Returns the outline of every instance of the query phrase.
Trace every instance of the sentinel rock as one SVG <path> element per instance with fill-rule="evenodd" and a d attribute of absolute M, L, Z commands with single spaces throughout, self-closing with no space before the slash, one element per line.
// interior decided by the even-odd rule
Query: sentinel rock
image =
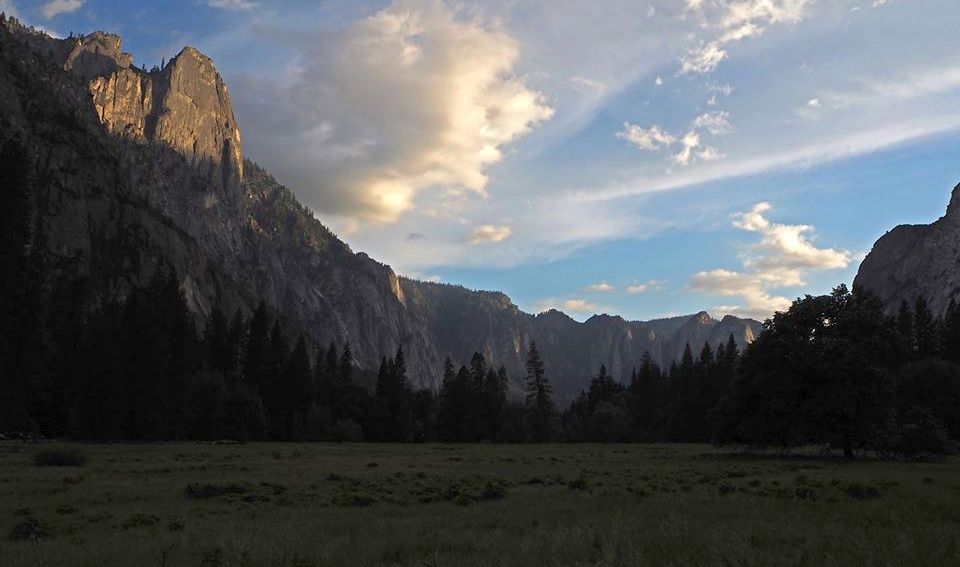
<path fill-rule="evenodd" d="M 132 56 L 122 52 L 121 38 L 115 35 L 98 32 L 80 38 L 65 40 L 67 49 L 62 49 L 63 67 L 88 84 L 97 115 L 109 132 L 136 140 L 164 143 L 186 156 L 192 165 L 204 173 L 213 187 L 235 194 L 243 178 L 243 157 L 240 137 L 226 85 L 209 58 L 190 46 L 185 48 L 162 69 L 147 73 L 133 65 Z"/>
<path fill-rule="evenodd" d="M 924 297 L 935 314 L 943 314 L 952 298 L 957 298 L 960 293 L 960 184 L 954 190 L 945 215 L 930 225 L 901 225 L 888 232 L 878 240 L 861 264 L 853 285 L 870 290 L 880 298 L 888 313 L 894 314 L 903 301 L 913 304 L 917 297 Z"/>

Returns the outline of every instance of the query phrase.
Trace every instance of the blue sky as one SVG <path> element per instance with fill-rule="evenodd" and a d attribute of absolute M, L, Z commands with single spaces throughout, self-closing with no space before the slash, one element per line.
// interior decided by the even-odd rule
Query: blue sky
<path fill-rule="evenodd" d="M 589 2 L 396 0 L 392 2 L 207 0 L 135 3 L 117 0 L 0 0 L 0 8 L 56 35 L 103 30 L 119 33 L 138 64 L 154 65 L 190 44 L 211 56 L 230 86 L 247 156 L 264 165 L 349 243 L 410 276 L 504 291 L 529 312 L 556 306 L 581 320 L 599 311 L 640 319 L 700 311 L 765 317 L 800 294 L 825 292 L 838 283 L 851 282 L 860 260 L 878 237 L 898 223 L 926 223 L 940 216 L 960 175 L 956 152 L 960 138 L 959 4 L 952 0 L 601 0 Z"/>

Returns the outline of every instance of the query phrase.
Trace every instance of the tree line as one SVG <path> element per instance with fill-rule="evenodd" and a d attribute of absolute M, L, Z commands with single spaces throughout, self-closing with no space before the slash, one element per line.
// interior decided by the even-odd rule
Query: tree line
<path fill-rule="evenodd" d="M 53 267 L 23 145 L 8 143 L 0 151 L 0 430 L 89 439 L 230 439 L 500 442 L 592 441 L 615 442 L 711 442 L 760 449 L 815 445 L 851 456 L 869 451 L 885 457 L 919 457 L 947 452 L 960 437 L 960 308 L 953 300 L 942 316 L 933 314 L 922 296 L 888 318 L 880 301 L 865 290 L 839 286 L 829 295 L 804 297 L 766 321 L 758 338 L 741 353 L 732 335 L 723 344 L 703 344 L 696 354 L 688 343 L 681 358 L 663 370 L 645 352 L 628 377 L 613 377 L 603 364 L 586 389 L 563 411 L 556 406 L 545 362 L 532 341 L 528 347 L 523 399 L 510 398 L 506 369 L 493 366 L 480 352 L 459 369 L 447 358 L 438 390 L 412 387 L 402 347 L 383 357 L 376 372 L 357 368 L 349 343 L 318 346 L 262 303 L 251 313 L 226 314 L 215 307 L 200 330 L 182 294 L 177 273 L 159 260 L 150 281 L 119 294 L 88 276 Z"/>

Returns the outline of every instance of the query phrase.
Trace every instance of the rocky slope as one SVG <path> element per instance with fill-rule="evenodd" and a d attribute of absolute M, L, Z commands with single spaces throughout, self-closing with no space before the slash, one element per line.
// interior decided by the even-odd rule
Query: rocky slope
<path fill-rule="evenodd" d="M 854 283 L 872 291 L 880 297 L 889 313 L 896 312 L 903 300 L 912 305 L 917 297 L 924 296 L 934 314 L 943 315 L 951 298 L 957 298 L 960 293 L 960 184 L 954 189 L 945 215 L 929 225 L 901 225 L 888 232 L 876 242 L 871 251 L 862 262 Z"/>
<path fill-rule="evenodd" d="M 217 304 L 226 311 L 250 310 L 262 299 L 320 343 L 350 341 L 358 365 L 375 368 L 381 356 L 403 345 L 411 374 L 420 385 L 438 387 L 444 357 L 463 364 L 476 349 L 509 369 L 515 393 L 522 388 L 523 356 L 531 340 L 539 341 L 558 394 L 565 399 L 579 391 L 602 361 L 617 375 L 627 374 L 645 350 L 665 365 L 679 356 L 688 340 L 697 350 L 703 342 L 720 343 L 732 332 L 743 346 L 759 331 L 759 323 L 729 317 L 717 322 L 705 314 L 646 323 L 599 315 L 581 324 L 556 311 L 534 316 L 520 311 L 505 295 L 399 278 L 389 267 L 353 251 L 320 223 L 294 196 L 254 163 L 243 161 L 241 141 L 226 85 L 208 58 L 188 47 L 162 68 L 149 72 L 135 67 L 116 36 L 100 33 L 58 41 L 8 20 L 0 22 L 0 144 L 15 136 L 26 142 L 34 159 L 34 176 L 44 190 L 37 207 L 60 275 L 89 282 L 98 293 L 115 295 L 144 282 L 161 262 L 175 266 L 190 307 L 201 321 Z"/>

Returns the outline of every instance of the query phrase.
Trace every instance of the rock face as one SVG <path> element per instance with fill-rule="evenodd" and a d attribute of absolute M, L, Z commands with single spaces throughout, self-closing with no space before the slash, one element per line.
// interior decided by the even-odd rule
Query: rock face
<path fill-rule="evenodd" d="M 261 299 L 281 314 L 291 328 L 306 331 L 318 344 L 350 342 L 357 364 L 371 369 L 402 344 L 410 373 L 416 385 L 438 388 L 444 359 L 450 355 L 456 364 L 467 363 L 474 351 L 482 351 L 493 364 L 507 366 L 514 394 L 522 392 L 525 353 L 532 339 L 537 341 L 559 398 L 566 401 L 580 391 L 603 362 L 615 376 L 626 378 L 645 350 L 664 366 L 679 357 L 687 341 L 697 351 L 705 341 L 717 345 L 732 332 L 742 348 L 760 331 L 758 322 L 729 317 L 717 322 L 706 314 L 640 323 L 604 315 L 580 323 L 555 310 L 535 316 L 521 311 L 506 295 L 405 279 L 363 253 L 354 253 L 263 169 L 242 159 L 240 137 L 225 84 L 208 58 L 188 47 L 162 69 L 146 72 L 133 66 L 131 56 L 122 53 L 120 37 L 101 33 L 58 41 L 7 20 L 0 22 L 0 144 L 15 136 L 24 140 L 34 158 L 34 176 L 44 184 L 40 217 L 59 276 L 81 282 L 102 294 L 119 295 L 148 280 L 161 263 L 176 268 L 186 300 L 201 324 L 216 305 L 229 314 L 238 309 L 250 313 Z"/>
<path fill-rule="evenodd" d="M 903 301 L 913 304 L 917 297 L 924 297 L 935 315 L 943 315 L 952 297 L 957 299 L 960 294 L 960 184 L 954 190 L 945 215 L 929 225 L 901 225 L 888 232 L 876 242 L 871 251 L 862 262 L 854 283 L 875 293 L 883 302 L 888 313 L 895 313 Z"/>
<path fill-rule="evenodd" d="M 192 48 L 186 47 L 162 69 L 148 73 L 133 66 L 132 56 L 122 52 L 120 36 L 99 32 L 67 41 L 61 51 L 63 68 L 88 83 L 97 115 L 109 132 L 136 140 L 164 143 L 186 156 L 192 165 L 206 174 L 212 186 L 229 194 L 237 194 L 243 177 L 243 157 L 239 130 L 234 119 L 231 102 L 226 85 L 209 58 Z"/>

